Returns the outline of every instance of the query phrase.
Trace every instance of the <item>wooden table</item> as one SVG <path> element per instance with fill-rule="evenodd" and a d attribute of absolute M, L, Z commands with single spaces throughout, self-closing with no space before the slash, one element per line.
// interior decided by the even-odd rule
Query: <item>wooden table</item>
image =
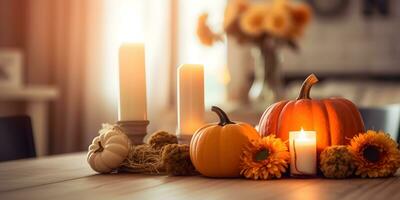
<path fill-rule="evenodd" d="M 241 179 L 212 179 L 199 176 L 187 177 L 175 177 L 132 174 L 113 174 L 103 175 L 97 174 L 90 169 L 86 162 L 86 155 L 82 153 L 48 157 L 38 159 L 24 160 L 0 163 L 0 199 L 4 200 L 9 199 L 114 199 L 182 199 L 186 200 L 199 199 L 245 199 L 249 200 L 260 199 L 305 199 L 309 200 L 316 199 L 339 199 L 343 200 L 366 199 L 400 199 L 400 177 L 399 170 L 396 177 L 381 179 L 354 179 L 340 180 L 318 179 L 286 179 L 267 181 L 256 181 Z"/>

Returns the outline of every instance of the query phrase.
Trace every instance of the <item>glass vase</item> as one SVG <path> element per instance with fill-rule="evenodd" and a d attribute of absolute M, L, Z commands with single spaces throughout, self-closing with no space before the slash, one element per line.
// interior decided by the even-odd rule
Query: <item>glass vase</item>
<path fill-rule="evenodd" d="M 251 54 L 253 58 L 254 64 L 254 81 L 251 88 L 249 92 L 249 96 L 252 103 L 257 109 L 263 110 L 268 106 L 278 101 L 283 99 L 284 95 L 283 87 L 283 83 L 280 68 L 280 64 L 281 60 L 279 56 L 277 46 L 273 40 L 269 40 L 260 45 L 256 46 L 251 49 Z"/>

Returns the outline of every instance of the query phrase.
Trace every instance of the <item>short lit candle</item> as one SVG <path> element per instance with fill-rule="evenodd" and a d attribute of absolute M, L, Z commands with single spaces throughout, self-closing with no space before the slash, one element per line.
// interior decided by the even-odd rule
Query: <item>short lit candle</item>
<path fill-rule="evenodd" d="M 145 57 L 145 52 L 144 45 L 139 43 L 125 43 L 120 47 L 119 52 L 119 89 L 118 116 L 119 121 L 132 121 L 145 120 L 147 119 L 146 88 Z"/>
<path fill-rule="evenodd" d="M 317 171 L 317 153 L 316 142 L 317 144 L 316 135 L 316 131 L 304 131 L 302 128 L 301 131 L 289 131 L 289 143 L 291 160 L 290 164 L 291 174 L 293 176 L 312 176 L 316 175 Z"/>
<path fill-rule="evenodd" d="M 178 69 L 177 91 L 178 115 L 178 134 L 182 136 L 189 136 L 193 135 L 195 131 L 203 125 L 204 121 L 204 114 L 205 110 L 204 106 L 204 69 L 203 65 L 191 64 L 183 64 Z"/>

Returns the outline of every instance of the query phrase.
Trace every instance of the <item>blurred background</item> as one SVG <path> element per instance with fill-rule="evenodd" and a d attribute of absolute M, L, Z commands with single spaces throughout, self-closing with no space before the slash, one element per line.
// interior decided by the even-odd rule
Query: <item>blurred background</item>
<path fill-rule="evenodd" d="M 202 45 L 196 35 L 198 17 L 205 12 L 209 13 L 208 24 L 217 31 L 221 31 L 224 18 L 224 10 L 228 0 L 81 0 L 0 0 L 0 116 L 27 115 L 31 118 L 37 155 L 43 155 L 65 153 L 85 150 L 103 123 L 117 122 L 118 78 L 118 49 L 122 42 L 144 42 L 146 50 L 148 117 L 150 121 L 149 132 L 161 129 L 174 132 L 176 127 L 176 69 L 182 63 L 203 63 L 205 68 L 205 95 L 206 111 L 213 105 L 218 105 L 230 112 L 233 119 L 246 121 L 256 125 L 261 114 L 271 102 L 261 101 L 255 97 L 256 66 L 251 44 L 241 44 L 228 37 L 210 47 Z M 315 73 L 322 81 L 312 90 L 312 97 L 317 98 L 332 96 L 340 96 L 348 98 L 358 106 L 372 108 L 400 104 L 400 1 L 390 0 L 304 0 L 312 9 L 313 17 L 303 36 L 298 42 L 299 49 L 295 51 L 283 47 L 279 54 L 279 64 L 282 98 L 296 99 L 302 80 L 311 73 Z M 216 120 L 207 113 L 207 121 Z"/>

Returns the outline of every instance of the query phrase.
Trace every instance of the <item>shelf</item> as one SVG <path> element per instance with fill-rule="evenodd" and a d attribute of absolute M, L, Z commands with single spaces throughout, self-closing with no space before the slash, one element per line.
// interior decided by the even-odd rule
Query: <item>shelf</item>
<path fill-rule="evenodd" d="M 14 88 L 0 88 L 0 100 L 14 100 L 33 101 L 37 100 L 42 101 L 51 100 L 57 98 L 59 94 L 59 93 L 56 87 L 48 86 L 26 86 L 28 87 Z"/>
<path fill-rule="evenodd" d="M 59 96 L 59 92 L 56 87 L 48 86 L 25 86 L 27 87 L 13 88 L 0 88 L 0 101 L 24 101 L 26 104 L 26 113 L 31 119 L 35 142 L 36 150 L 38 156 L 43 156 L 48 154 L 49 139 L 48 134 L 48 117 L 49 107 L 48 105 L 50 101 L 55 99 Z"/>

